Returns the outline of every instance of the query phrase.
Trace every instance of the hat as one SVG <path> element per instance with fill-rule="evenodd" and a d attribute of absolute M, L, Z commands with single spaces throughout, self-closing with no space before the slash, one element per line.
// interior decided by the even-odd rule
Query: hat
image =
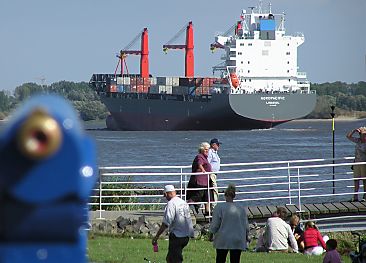
<path fill-rule="evenodd" d="M 359 129 L 358 127 L 359 133 L 365 134 L 363 133 L 366 133 L 366 127 L 360 127 Z"/>
<path fill-rule="evenodd" d="M 210 144 L 219 144 L 217 145 L 222 144 L 217 138 L 213 138 L 210 142 Z"/>
<path fill-rule="evenodd" d="M 173 185 L 166 185 L 164 188 L 164 193 L 171 192 L 175 191 L 175 189 Z"/>

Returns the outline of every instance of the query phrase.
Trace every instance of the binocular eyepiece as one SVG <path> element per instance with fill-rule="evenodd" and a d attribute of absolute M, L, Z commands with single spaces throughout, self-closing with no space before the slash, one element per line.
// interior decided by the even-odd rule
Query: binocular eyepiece
<path fill-rule="evenodd" d="M 21 126 L 17 135 L 17 142 L 18 148 L 22 154 L 31 159 L 38 160 L 46 158 L 50 156 L 56 152 L 60 147 L 62 140 L 62 135 L 61 128 L 56 120 L 43 110 L 38 108 L 34 110 Z"/>

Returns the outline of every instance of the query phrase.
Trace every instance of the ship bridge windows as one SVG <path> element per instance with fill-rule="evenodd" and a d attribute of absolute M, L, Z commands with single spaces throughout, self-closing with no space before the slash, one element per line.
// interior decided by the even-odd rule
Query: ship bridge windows
<path fill-rule="evenodd" d="M 238 55 L 242 55 L 242 52 L 238 52 Z"/>
<path fill-rule="evenodd" d="M 286 52 L 286 55 L 290 55 L 290 52 Z"/>
<path fill-rule="evenodd" d="M 248 61 L 248 64 L 250 64 L 250 61 Z"/>
<path fill-rule="evenodd" d="M 248 43 L 248 46 L 252 46 L 252 43 Z"/>
<path fill-rule="evenodd" d="M 244 43 L 240 43 L 240 46 L 244 46 Z"/>

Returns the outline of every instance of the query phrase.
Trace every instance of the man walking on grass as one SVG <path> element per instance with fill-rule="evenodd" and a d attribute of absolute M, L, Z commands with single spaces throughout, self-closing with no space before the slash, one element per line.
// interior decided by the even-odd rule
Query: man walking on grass
<path fill-rule="evenodd" d="M 164 189 L 164 195 L 168 201 L 168 202 L 165 208 L 163 222 L 156 235 L 152 240 L 153 245 L 157 244 L 157 241 L 160 235 L 168 228 L 169 230 L 169 242 L 168 253 L 166 259 L 168 263 L 179 263 L 183 261 L 183 257 L 182 253 L 183 249 L 188 243 L 191 236 L 192 238 L 194 234 L 193 227 L 189 207 L 187 203 L 176 195 L 175 189 L 173 185 L 166 185 Z"/>

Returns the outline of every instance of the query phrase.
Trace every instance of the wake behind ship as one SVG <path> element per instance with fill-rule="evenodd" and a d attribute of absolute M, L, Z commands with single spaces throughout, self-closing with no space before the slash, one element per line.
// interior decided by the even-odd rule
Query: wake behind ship
<path fill-rule="evenodd" d="M 288 121 L 306 116 L 314 109 L 316 101 L 315 91 L 310 91 L 310 84 L 304 72 L 298 72 L 297 59 L 297 49 L 304 41 L 304 37 L 301 33 L 295 36 L 285 35 L 284 22 L 284 14 L 273 14 L 270 6 L 268 12 L 263 12 L 260 6 L 256 12 L 253 7 L 248 13 L 243 9 L 240 18 L 233 27 L 233 34 L 228 33 L 216 36 L 215 41 L 211 46 L 211 50 L 220 49 L 224 50 L 223 62 L 213 68 L 215 73 L 219 73 L 219 77 L 194 77 L 193 26 L 191 21 L 186 28 L 186 45 L 176 45 L 169 42 L 163 45 L 164 51 L 172 49 L 185 49 L 185 77 L 153 77 L 149 74 L 148 45 L 148 32 L 146 27 L 141 34 L 141 50 L 128 50 L 131 43 L 118 54 L 121 72 L 117 74 L 117 67 L 114 74 L 93 74 L 89 85 L 98 92 L 102 101 L 107 107 L 111 114 L 107 121 L 107 127 L 111 129 L 126 130 L 226 130 L 259 129 L 269 128 Z M 140 75 L 126 74 L 127 68 L 125 58 L 129 55 L 141 55 Z"/>

